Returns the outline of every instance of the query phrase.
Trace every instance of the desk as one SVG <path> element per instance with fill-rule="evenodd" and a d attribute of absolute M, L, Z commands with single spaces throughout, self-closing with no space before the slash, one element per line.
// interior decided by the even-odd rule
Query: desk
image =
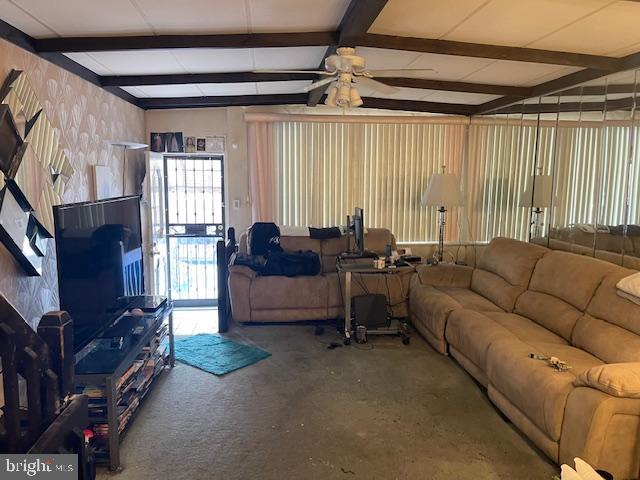
<path fill-rule="evenodd" d="M 347 346 L 351 341 L 351 314 L 352 286 L 352 277 L 353 273 L 367 275 L 393 275 L 415 270 L 415 266 L 387 266 L 383 268 L 375 268 L 371 259 L 357 261 L 349 260 L 339 260 L 337 263 L 337 270 L 339 274 L 344 272 L 345 278 L 344 303 L 345 322 L 344 325 L 344 342 Z M 367 330 L 367 334 L 376 335 L 392 335 L 401 336 L 405 344 L 409 344 L 409 331 L 407 323 L 404 321 L 393 319 L 388 327 L 372 330 Z"/>

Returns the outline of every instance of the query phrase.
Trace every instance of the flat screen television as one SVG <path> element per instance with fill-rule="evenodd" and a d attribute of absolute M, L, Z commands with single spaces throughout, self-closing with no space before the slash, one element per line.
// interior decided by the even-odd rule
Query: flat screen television
<path fill-rule="evenodd" d="M 74 350 L 76 353 L 97 336 L 128 308 L 127 297 L 143 294 L 144 290 L 140 208 L 140 196 L 129 196 L 98 201 L 64 205 L 54 207 L 55 234 L 60 301 L 61 309 L 69 312 L 74 324 Z"/>

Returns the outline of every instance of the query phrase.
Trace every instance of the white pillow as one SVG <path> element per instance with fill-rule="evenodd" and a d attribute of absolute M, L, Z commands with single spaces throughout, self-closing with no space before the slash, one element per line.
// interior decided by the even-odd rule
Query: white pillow
<path fill-rule="evenodd" d="M 634 297 L 639 301 L 636 303 L 640 303 L 640 272 L 629 276 L 622 279 L 617 283 L 616 287 L 622 292 L 632 297 Z"/>

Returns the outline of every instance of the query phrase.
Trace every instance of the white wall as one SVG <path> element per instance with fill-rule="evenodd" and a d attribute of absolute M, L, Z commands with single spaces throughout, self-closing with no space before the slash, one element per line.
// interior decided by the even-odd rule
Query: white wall
<path fill-rule="evenodd" d="M 235 226 L 239 234 L 251 224 L 251 211 L 249 197 L 249 187 L 248 164 L 246 152 L 246 126 L 244 120 L 244 107 L 229 107 L 225 108 L 150 110 L 145 112 L 146 131 L 148 139 L 151 132 L 183 132 L 184 137 L 191 136 L 202 137 L 210 135 L 224 135 L 226 139 L 226 150 L 224 159 L 226 222 L 227 227 Z M 233 207 L 234 200 L 238 200 L 241 206 L 237 209 Z"/>

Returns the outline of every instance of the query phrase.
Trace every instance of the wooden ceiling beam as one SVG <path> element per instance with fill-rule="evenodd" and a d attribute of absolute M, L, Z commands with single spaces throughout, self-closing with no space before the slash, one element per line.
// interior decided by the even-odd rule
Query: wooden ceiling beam
<path fill-rule="evenodd" d="M 511 95 L 523 98 L 531 97 L 531 89 L 528 87 L 523 87 L 500 85 L 471 83 L 463 82 L 437 80 L 417 78 L 383 77 L 378 77 L 375 79 L 390 86 L 447 91 L 485 94 L 500 95 Z"/>
<path fill-rule="evenodd" d="M 339 26 L 339 35 L 337 43 L 329 44 L 321 63 L 317 69 L 324 70 L 324 61 L 329 56 L 335 54 L 338 45 L 345 46 L 348 44 L 346 40 L 347 38 L 361 35 L 366 33 L 389 0 L 352 0 L 344 14 Z M 312 90 L 308 94 L 307 106 L 316 106 L 326 90 L 326 85 Z M 317 81 L 322 77 L 318 76 Z"/>
<path fill-rule="evenodd" d="M 349 45 L 439 54 L 514 61 L 549 64 L 614 71 L 619 68 L 619 59 L 611 57 L 519 47 L 481 44 L 435 39 L 431 39 L 375 34 L 368 33 L 347 39 Z"/>
<path fill-rule="evenodd" d="M 474 114 L 477 108 L 477 105 L 460 104 L 420 101 L 403 100 L 372 97 L 363 97 L 363 104 L 362 108 L 371 108 L 395 110 L 411 111 L 452 115 L 458 115 L 469 116 Z"/>
<path fill-rule="evenodd" d="M 149 109 L 198 108 L 240 106 L 267 105 L 305 104 L 307 100 L 307 94 L 275 94 L 273 95 L 255 95 L 221 96 L 187 97 L 163 98 L 139 98 L 140 108 Z"/>
<path fill-rule="evenodd" d="M 71 37 L 40 39 L 34 39 L 34 46 L 37 52 L 88 52 L 157 49 L 208 48 L 256 48 L 279 47 L 318 46 L 334 45 L 338 43 L 339 36 L 337 32 L 302 32 L 300 33 L 261 33 L 239 34 L 193 35 L 126 36 L 110 37 Z"/>
<path fill-rule="evenodd" d="M 315 80 L 317 77 L 315 73 L 267 73 L 245 72 L 226 72 L 218 73 L 177 74 L 149 75 L 107 76 L 100 77 L 101 85 L 110 87 L 123 86 L 163 85 L 213 83 L 235 83 L 281 81 L 296 81 Z M 515 95 L 524 98 L 530 96 L 530 88 L 499 85 L 482 84 L 414 78 L 388 77 L 382 77 L 377 79 L 386 84 L 392 86 L 434 90 L 501 95 Z"/>
<path fill-rule="evenodd" d="M 101 81 L 103 86 L 132 86 L 155 85 L 196 84 L 207 83 L 239 83 L 254 82 L 316 80 L 316 75 L 312 73 L 269 73 L 247 72 L 226 72 L 224 73 L 171 74 L 153 75 L 102 76 Z"/>

